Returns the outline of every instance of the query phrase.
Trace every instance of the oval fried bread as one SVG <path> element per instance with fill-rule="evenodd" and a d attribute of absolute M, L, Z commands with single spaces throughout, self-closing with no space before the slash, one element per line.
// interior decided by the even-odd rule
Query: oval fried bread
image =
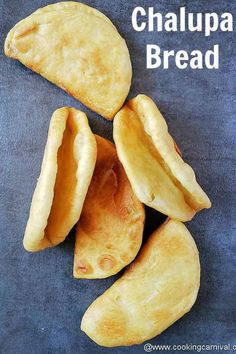
<path fill-rule="evenodd" d="M 114 144 L 99 136 L 96 136 L 97 148 L 97 160 L 92 180 L 87 193 L 80 218 L 76 230 L 76 238 L 74 260 L 74 276 L 77 278 L 104 278 L 115 274 L 132 261 L 138 252 L 141 245 L 142 239 L 144 219 L 144 208 L 134 194 L 124 170 L 118 159 Z"/>
<path fill-rule="evenodd" d="M 86 194 L 91 180 L 96 160 L 96 143 L 95 138 L 89 127 L 87 118 L 84 113 L 72 108 L 64 107 L 56 110 L 52 116 L 40 174 L 32 200 L 29 217 L 26 228 L 23 243 L 26 250 L 31 251 L 38 251 L 48 247 L 55 246 L 64 240 L 73 226 L 78 221 Z"/>
<path fill-rule="evenodd" d="M 183 161 L 173 140 L 168 131 L 167 125 L 163 117 L 154 102 L 148 97 L 144 95 L 139 95 L 130 101 L 115 115 L 113 133 L 118 155 L 124 167 L 128 177 L 135 192 L 140 201 L 149 206 L 176 220 L 183 221 L 189 220 L 194 216 L 196 212 L 204 208 L 208 208 L 212 205 L 209 199 L 197 182 L 194 171 L 188 164 Z"/>
<path fill-rule="evenodd" d="M 110 288 L 93 302 L 84 314 L 81 324 L 81 329 L 94 341 L 98 344 L 106 347 L 125 346 L 141 343 L 158 335 L 190 310 L 196 299 L 200 282 L 200 267 L 198 251 L 192 236 L 184 225 L 177 221 L 169 220 L 152 234 L 136 259 L 128 268 L 120 279 L 115 282 Z"/>
<path fill-rule="evenodd" d="M 7 36 L 4 48 L 6 55 L 19 61 L 63 89 L 93 110 L 108 119 L 112 119 L 127 97 L 131 83 L 132 71 L 129 53 L 125 41 L 119 34 L 114 25 L 99 11 L 78 3 L 77 5 L 72 2 L 67 4 L 63 3 L 50 5 L 33 13 L 33 14 L 16 24 Z"/>

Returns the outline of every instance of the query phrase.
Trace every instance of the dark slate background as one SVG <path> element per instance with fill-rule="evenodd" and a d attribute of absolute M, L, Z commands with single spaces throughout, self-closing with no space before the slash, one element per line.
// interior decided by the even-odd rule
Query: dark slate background
<path fill-rule="evenodd" d="M 195 168 L 199 181 L 209 195 L 213 203 L 212 209 L 198 214 L 188 225 L 199 248 L 202 267 L 202 275 L 200 293 L 192 311 L 157 338 L 150 340 L 151 344 L 217 344 L 236 343 L 236 264 L 235 219 L 236 192 L 235 165 L 236 64 L 235 57 L 236 43 L 234 33 L 216 33 L 206 39 L 202 33 L 137 33 L 132 28 L 130 19 L 134 5 L 154 6 L 162 12 L 177 11 L 180 5 L 186 5 L 188 11 L 199 12 L 215 11 L 219 13 L 230 11 L 236 16 L 236 1 L 226 0 L 152 1 L 98 0 L 84 2 L 96 7 L 109 16 L 127 41 L 133 65 L 133 79 L 130 97 L 142 92 L 154 98 L 169 124 L 170 130 L 181 149 L 186 160 Z M 113 126 L 58 88 L 17 62 L 3 56 L 3 44 L 7 33 L 15 23 L 38 8 L 48 4 L 48 0 L 0 0 L 1 51 L 0 72 L 1 103 L 0 110 L 0 327 L 0 354 L 94 353 L 144 353 L 143 345 L 110 349 L 97 346 L 80 330 L 80 322 L 83 314 L 92 301 L 114 282 L 115 277 L 104 280 L 84 281 L 72 279 L 72 268 L 74 239 L 72 233 L 63 244 L 55 248 L 34 254 L 27 253 L 22 246 L 22 240 L 32 195 L 39 172 L 51 113 L 60 106 L 70 105 L 85 111 L 88 115 L 93 131 L 111 139 Z M 145 43 L 157 43 L 164 49 L 207 49 L 220 42 L 221 55 L 220 60 L 221 70 L 179 70 L 172 66 L 169 70 L 145 70 Z M 158 225 L 163 218 L 158 213 L 148 211 L 146 235 Z"/>

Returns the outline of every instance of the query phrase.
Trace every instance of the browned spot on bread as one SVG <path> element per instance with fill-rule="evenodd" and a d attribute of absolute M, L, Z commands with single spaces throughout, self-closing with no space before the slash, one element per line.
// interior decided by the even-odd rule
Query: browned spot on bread
<path fill-rule="evenodd" d="M 91 265 L 88 264 L 83 261 L 79 260 L 78 259 L 76 266 L 76 271 L 79 272 L 86 274 L 89 274 L 93 272 L 93 270 L 91 266 Z"/>
<path fill-rule="evenodd" d="M 96 75 L 103 78 L 103 81 L 108 81 L 109 76 L 107 75 L 108 73 L 106 65 L 104 65 L 103 54 L 99 51 L 101 50 L 97 49 L 92 51 L 91 60 L 91 65 L 93 65 L 95 72 Z"/>
<path fill-rule="evenodd" d="M 104 255 L 103 255 L 99 257 L 97 262 L 98 262 L 99 267 L 104 270 L 108 270 L 114 267 L 116 263 L 116 259 L 111 255 L 108 254 Z"/>
<path fill-rule="evenodd" d="M 164 254 L 164 251 L 167 256 L 177 255 L 181 254 L 186 246 L 178 236 L 179 235 L 173 235 L 173 236 L 168 238 L 168 237 L 160 239 L 159 242 L 159 246 Z"/>
<path fill-rule="evenodd" d="M 182 153 L 180 149 L 173 138 L 172 138 L 174 145 L 174 147 L 177 153 L 182 157 Z"/>
<path fill-rule="evenodd" d="M 22 26 L 20 29 L 16 30 L 15 34 L 15 38 L 19 39 L 20 38 L 28 35 L 33 32 L 37 30 L 38 25 L 34 23 L 29 26 L 29 25 L 22 28 Z"/>
<path fill-rule="evenodd" d="M 127 262 L 129 260 L 130 256 L 128 253 L 124 253 L 119 257 L 125 262 Z"/>
<path fill-rule="evenodd" d="M 107 250 L 108 249 L 110 249 L 114 248 L 114 245 L 110 243 L 106 245 Z"/>
<path fill-rule="evenodd" d="M 93 217 L 92 213 L 88 212 L 89 213 L 83 213 L 79 221 L 79 225 L 82 230 L 87 234 L 92 233 L 97 231 L 99 225 L 98 224 L 97 220 L 94 218 Z"/>
<path fill-rule="evenodd" d="M 107 336 L 109 338 L 121 337 L 125 336 L 126 326 L 126 322 L 124 317 L 122 313 L 123 312 L 119 313 L 116 311 L 112 311 L 110 316 L 105 317 L 105 316 L 98 321 L 97 330 L 98 335 L 104 336 L 105 332 Z"/>

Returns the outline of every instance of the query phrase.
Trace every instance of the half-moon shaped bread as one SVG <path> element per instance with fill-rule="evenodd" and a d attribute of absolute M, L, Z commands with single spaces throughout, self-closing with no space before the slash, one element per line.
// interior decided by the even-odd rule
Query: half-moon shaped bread
<path fill-rule="evenodd" d="M 196 299 L 200 282 L 200 268 L 198 250 L 191 235 L 185 226 L 181 222 L 169 220 L 154 232 L 141 250 L 136 260 L 129 266 L 124 275 L 90 305 L 82 319 L 81 328 L 90 338 L 98 344 L 106 347 L 127 346 L 141 343 L 158 335 L 190 310 Z"/>
<path fill-rule="evenodd" d="M 97 146 L 97 159 L 93 177 L 86 196 L 82 212 L 76 230 L 76 239 L 74 259 L 74 276 L 77 278 L 104 278 L 115 274 L 132 261 L 138 252 L 141 245 L 142 239 L 144 219 L 144 209 L 142 205 L 134 194 L 123 167 L 118 159 L 114 144 L 99 136 L 96 136 Z"/>
<path fill-rule="evenodd" d="M 29 217 L 26 228 L 23 243 L 26 250 L 31 251 L 37 251 L 57 245 L 65 239 L 69 232 L 79 219 L 86 194 L 91 180 L 95 165 L 96 159 L 96 141 L 94 136 L 90 129 L 86 115 L 78 110 L 71 108 L 64 107 L 56 110 L 52 116 L 40 174 L 32 200 Z"/>
<path fill-rule="evenodd" d="M 116 115 L 114 121 L 114 129 L 113 133 L 118 155 L 124 167 L 128 177 L 135 192 L 140 201 L 149 206 L 176 220 L 183 221 L 189 220 L 194 216 L 196 212 L 204 208 L 208 208 L 212 205 L 209 199 L 197 182 L 194 171 L 188 164 L 184 162 L 173 140 L 168 131 L 167 125 L 163 117 L 154 102 L 148 97 L 144 95 L 140 95 L 129 101 Z"/>
<path fill-rule="evenodd" d="M 4 49 L 6 55 L 19 61 L 63 89 L 93 110 L 108 119 L 112 119 L 123 104 L 128 94 L 131 82 L 132 71 L 129 53 L 125 42 L 109 19 L 99 11 L 82 4 L 72 2 L 64 3 L 65 2 L 47 6 L 35 12 L 28 17 L 16 24 L 7 36 Z"/>

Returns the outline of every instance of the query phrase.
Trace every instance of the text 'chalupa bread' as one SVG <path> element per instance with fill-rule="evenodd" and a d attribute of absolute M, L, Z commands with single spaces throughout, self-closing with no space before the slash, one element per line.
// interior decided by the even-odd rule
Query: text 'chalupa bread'
<path fill-rule="evenodd" d="M 37 251 L 57 245 L 65 239 L 69 232 L 79 219 L 84 201 L 92 176 L 96 160 L 96 143 L 95 138 L 89 127 L 87 118 L 85 114 L 72 108 L 63 107 L 55 111 L 51 119 L 40 175 L 37 184 L 32 200 L 29 218 L 27 224 L 23 242 L 25 249 L 29 251 Z"/>
<path fill-rule="evenodd" d="M 140 201 L 149 206 L 179 221 L 186 221 L 191 219 L 198 210 L 211 207 L 211 202 L 205 193 L 197 183 L 194 171 L 188 164 L 184 162 L 171 136 L 170 136 L 166 122 L 154 102 L 148 97 L 144 95 L 140 95 L 129 101 L 116 115 L 114 121 L 114 131 L 113 133 L 118 155 L 124 167 L 128 177 L 135 192 Z"/>
<path fill-rule="evenodd" d="M 109 347 L 138 344 L 154 337 L 159 334 L 190 310 L 196 299 L 200 282 L 200 267 L 197 247 L 191 235 L 182 222 L 169 220 L 152 234 L 142 249 L 138 257 L 128 268 L 122 277 L 118 280 L 104 293 L 93 302 L 84 315 L 81 325 L 81 329 L 93 340 L 100 345 Z"/>
<path fill-rule="evenodd" d="M 76 232 L 76 239 L 74 261 L 74 276 L 77 278 L 104 278 L 115 274 L 132 261 L 136 255 L 141 245 L 142 239 L 144 219 L 144 209 L 142 205 L 134 194 L 123 167 L 118 159 L 114 144 L 101 137 L 96 136 L 97 146 L 97 159 L 93 177 L 86 196 L 79 222 L 78 221 Z"/>
<path fill-rule="evenodd" d="M 17 59 L 25 65 L 60 87 L 89 107 L 106 118 L 111 120 L 127 98 L 131 82 L 132 71 L 129 53 L 125 42 L 109 19 L 97 10 L 83 4 L 74 2 L 63 2 L 50 5 L 38 10 L 15 25 L 13 29 L 8 33 L 5 43 L 5 55 Z"/>

